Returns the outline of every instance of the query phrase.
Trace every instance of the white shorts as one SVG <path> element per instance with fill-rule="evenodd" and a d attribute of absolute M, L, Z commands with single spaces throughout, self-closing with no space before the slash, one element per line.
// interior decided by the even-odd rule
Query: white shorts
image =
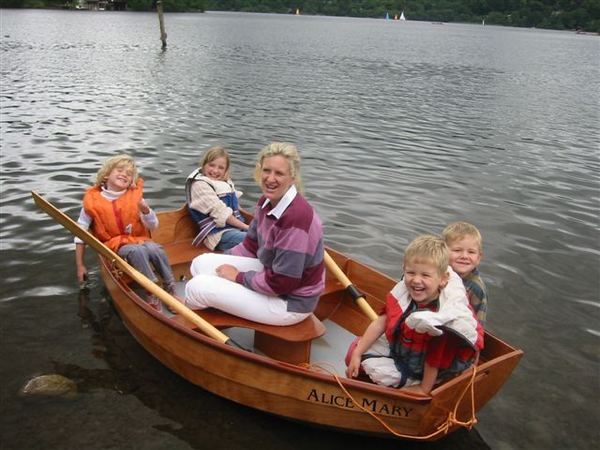
<path fill-rule="evenodd" d="M 231 255 L 212 253 L 205 253 L 193 259 L 190 269 L 193 277 L 186 285 L 185 292 L 186 305 L 193 309 L 203 309 L 212 307 L 236 316 L 257 322 L 272 325 L 290 325 L 300 322 L 311 314 L 287 311 L 287 302 L 279 297 L 267 295 L 253 291 L 238 283 L 230 281 L 220 277 L 216 274 L 216 268 L 224 264 L 232 265 L 242 272 L 251 271 L 261 271 L 265 269 L 258 259 Z"/>
<path fill-rule="evenodd" d="M 369 349 L 364 352 L 363 357 L 367 355 L 373 355 L 373 357 L 362 360 L 361 366 L 367 375 L 377 384 L 393 387 L 398 387 L 401 383 L 403 375 L 397 368 L 394 361 L 390 356 L 390 348 L 385 334 L 383 334 L 374 342 Z M 416 380 L 409 377 L 405 381 L 404 387 L 420 384 L 420 380 Z"/>

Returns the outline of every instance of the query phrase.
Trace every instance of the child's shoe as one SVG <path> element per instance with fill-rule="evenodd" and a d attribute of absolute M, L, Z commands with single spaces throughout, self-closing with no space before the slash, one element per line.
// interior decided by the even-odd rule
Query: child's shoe
<path fill-rule="evenodd" d="M 153 308 L 158 312 L 162 312 L 162 303 L 159 298 L 152 294 L 148 294 L 146 298 L 146 302 Z"/>
<path fill-rule="evenodd" d="M 174 293 L 173 296 L 173 297 L 177 300 L 183 305 L 185 305 L 185 301 Z M 169 311 L 173 314 L 178 314 L 178 313 L 175 309 L 168 305 L 165 305 Z"/>
<path fill-rule="evenodd" d="M 176 285 L 175 283 L 171 283 L 164 286 L 164 290 L 168 293 L 174 296 L 176 295 Z"/>
<path fill-rule="evenodd" d="M 182 299 L 177 296 L 176 287 L 176 283 L 172 283 L 164 286 L 164 290 L 180 302 L 180 303 L 185 304 L 185 303 Z M 165 304 L 165 306 L 169 312 L 173 314 L 177 314 L 177 311 L 173 308 L 167 304 Z"/>

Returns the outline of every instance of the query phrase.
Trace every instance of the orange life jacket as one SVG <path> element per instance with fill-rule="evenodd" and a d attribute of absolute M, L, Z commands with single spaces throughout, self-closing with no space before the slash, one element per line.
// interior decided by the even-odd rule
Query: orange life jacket
<path fill-rule="evenodd" d="M 101 195 L 101 187 L 93 187 L 87 190 L 83 199 L 83 206 L 87 214 L 92 218 L 91 229 L 94 235 L 108 247 L 115 252 L 124 245 L 131 244 L 137 244 L 150 239 L 150 234 L 141 221 L 138 204 L 143 196 L 143 180 L 139 177 L 135 188 L 128 189 L 118 200 L 111 201 Z"/>

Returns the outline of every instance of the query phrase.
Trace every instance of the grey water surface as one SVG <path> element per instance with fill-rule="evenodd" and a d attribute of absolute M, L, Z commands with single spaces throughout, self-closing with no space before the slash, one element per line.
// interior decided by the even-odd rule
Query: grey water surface
<path fill-rule="evenodd" d="M 600 210 L 600 37 L 567 32 L 367 19 L 231 13 L 165 14 L 169 49 L 161 51 L 157 16 L 150 13 L 19 10 L 0 10 L 1 105 L 0 246 L 1 250 L 0 449 L 323 449 L 404 448 L 457 449 L 588 449 L 599 445 L 600 324 Z M 34 206 L 29 191 L 37 190 L 75 218 L 83 195 L 103 159 L 122 150 L 133 154 L 140 165 L 148 202 L 158 211 L 180 206 L 184 200 L 183 185 L 205 148 L 222 143 L 232 151 L 234 181 L 245 193 L 241 204 L 250 209 L 261 193 L 250 177 L 256 153 L 271 140 L 289 140 L 300 147 L 306 195 L 324 220 L 327 244 L 398 278 L 403 249 L 418 233 L 439 232 L 448 222 L 465 219 L 477 225 L 485 238 L 482 272 L 490 293 L 488 329 L 526 354 L 505 387 L 479 414 L 477 427 L 432 444 L 398 443 L 316 429 L 253 411 L 208 393 L 171 373 L 138 345 L 112 310 L 90 253 L 91 290 L 80 292 L 76 282 L 72 237 Z M 52 372 L 75 380 L 79 391 L 75 400 L 27 400 L 17 394 L 29 378 Z"/>

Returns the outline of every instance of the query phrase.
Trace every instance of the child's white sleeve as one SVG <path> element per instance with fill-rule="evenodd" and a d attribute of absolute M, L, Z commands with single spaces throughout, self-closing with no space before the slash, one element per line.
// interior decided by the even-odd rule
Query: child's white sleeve
<path fill-rule="evenodd" d="M 86 213 L 84 208 L 82 206 L 79 216 L 77 220 L 78 225 L 82 228 L 87 231 L 90 227 L 92 222 L 92 218 Z M 75 236 L 74 239 L 74 243 L 77 244 L 84 244 L 84 242 L 79 238 Z"/>
<path fill-rule="evenodd" d="M 150 208 L 150 210 L 147 215 L 140 212 L 141 221 L 146 228 L 151 231 L 157 228 L 159 224 L 159 221 L 157 216 L 154 210 Z"/>
<path fill-rule="evenodd" d="M 440 295 L 440 303 L 455 303 L 455 302 L 468 304 L 468 300 L 465 288 L 462 280 L 458 274 L 449 266 L 448 267 L 447 271 L 449 275 L 449 279 L 448 283 L 445 288 L 442 289 Z"/>
<path fill-rule="evenodd" d="M 191 196 L 190 207 L 206 215 L 208 215 L 214 220 L 217 227 L 222 227 L 226 225 L 227 218 L 233 213 L 232 209 L 227 206 L 218 196 L 212 187 L 208 183 L 199 181 L 192 184 L 191 191 Z"/>

